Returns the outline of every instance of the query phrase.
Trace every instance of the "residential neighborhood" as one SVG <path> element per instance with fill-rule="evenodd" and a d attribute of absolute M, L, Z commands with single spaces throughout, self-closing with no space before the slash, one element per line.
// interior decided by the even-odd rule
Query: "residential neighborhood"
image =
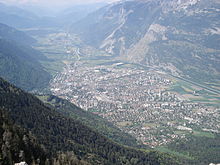
<path fill-rule="evenodd" d="M 58 74 L 51 83 L 51 90 L 53 94 L 69 100 L 70 101 L 83 109 L 94 113 L 113 123 L 122 130 L 132 135 L 141 142 L 152 147 L 159 146 L 170 142 L 178 138 L 184 138 L 187 133 L 200 133 L 200 131 L 210 133 L 218 133 L 220 129 L 219 118 L 219 109 L 207 106 L 200 103 L 193 103 L 180 97 L 178 94 L 169 90 L 173 83 L 166 75 L 150 70 L 127 67 L 121 63 L 117 63 L 110 65 L 85 66 L 81 61 L 76 64 L 67 65 L 61 74 Z"/>

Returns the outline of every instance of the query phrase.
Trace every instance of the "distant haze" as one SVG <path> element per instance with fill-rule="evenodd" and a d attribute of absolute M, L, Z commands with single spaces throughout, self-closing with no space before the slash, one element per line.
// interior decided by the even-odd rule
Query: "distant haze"
<path fill-rule="evenodd" d="M 120 0 L 0 0 L 0 2 L 1 2 L 13 5 L 20 5 L 24 4 L 46 6 L 61 6 L 59 7 L 63 6 L 74 5 L 82 4 L 97 3 L 108 3 L 118 1 Z"/>

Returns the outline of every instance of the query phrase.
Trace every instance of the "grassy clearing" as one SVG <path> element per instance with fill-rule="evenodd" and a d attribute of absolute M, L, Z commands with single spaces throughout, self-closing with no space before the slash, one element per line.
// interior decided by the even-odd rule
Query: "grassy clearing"
<path fill-rule="evenodd" d="M 207 104 L 211 104 L 217 106 L 219 106 L 220 104 L 220 98 L 218 94 L 212 92 L 207 90 L 200 87 L 198 87 L 194 85 L 187 82 L 182 81 L 180 80 L 176 80 L 172 86 L 170 87 L 168 91 L 174 92 L 177 93 L 186 99 L 190 100 L 192 102 Z"/>
<path fill-rule="evenodd" d="M 178 85 L 179 84 L 176 84 L 170 88 L 170 91 L 177 92 L 177 93 L 182 95 L 183 94 L 188 94 L 188 93 L 183 87 Z"/>
<path fill-rule="evenodd" d="M 41 63 L 51 75 L 55 75 L 59 72 L 62 71 L 62 70 L 65 65 L 63 63 L 54 61 L 41 61 Z"/>
<path fill-rule="evenodd" d="M 186 131 L 182 131 L 178 130 L 173 132 L 176 134 L 181 135 L 188 134 L 190 132 Z"/>
<path fill-rule="evenodd" d="M 152 128 L 159 127 L 160 125 L 161 124 L 153 123 L 145 123 L 144 122 L 143 127 L 147 127 Z"/>
<path fill-rule="evenodd" d="M 199 137 L 204 137 L 211 138 L 215 138 L 215 135 L 209 132 L 195 131 L 194 132 L 193 130 L 192 135 Z"/>
<path fill-rule="evenodd" d="M 179 157 L 191 160 L 194 160 L 194 158 L 184 153 L 177 152 L 169 149 L 165 147 L 159 146 L 161 147 L 157 147 L 156 150 L 160 152 L 168 153 Z"/>
<path fill-rule="evenodd" d="M 220 100 L 216 99 L 208 98 L 202 97 L 204 98 L 199 97 L 201 98 L 190 98 L 190 101 L 195 103 L 199 103 L 197 102 L 204 104 L 208 106 L 212 106 L 219 107 L 220 105 Z"/>
<path fill-rule="evenodd" d="M 123 127 L 129 126 L 133 124 L 132 122 L 118 122 L 117 125 Z"/>
<path fill-rule="evenodd" d="M 192 87 L 194 86 L 192 86 L 187 83 L 183 81 L 176 80 L 172 82 L 174 82 L 174 83 L 169 90 L 175 92 L 176 92 L 182 95 L 185 94 L 192 94 L 195 89 Z"/>
<path fill-rule="evenodd" d="M 103 65 L 101 64 L 109 62 L 109 60 L 105 60 L 101 59 L 99 60 L 84 60 L 86 61 L 82 60 L 86 63 L 87 63 L 88 66 Z"/>

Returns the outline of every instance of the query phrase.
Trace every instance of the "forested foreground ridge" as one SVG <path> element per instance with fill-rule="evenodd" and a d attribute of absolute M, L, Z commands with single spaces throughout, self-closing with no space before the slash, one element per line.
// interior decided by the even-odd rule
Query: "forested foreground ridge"
<path fill-rule="evenodd" d="M 19 162 L 24 160 L 28 162 L 29 163 L 34 163 L 38 158 L 45 161 L 46 155 L 45 151 L 41 148 L 39 144 L 36 143 L 36 139 L 29 133 L 23 129 L 19 127 L 17 127 L 10 121 L 8 116 L 4 109 L 0 108 L 0 137 L 1 135 L 0 144 L 1 149 L 0 156 L 0 164 L 5 165 L 14 164 L 15 162 Z"/>
<path fill-rule="evenodd" d="M 37 156 L 37 161 L 41 164 L 59 163 L 59 160 L 64 162 L 60 164 L 75 164 L 70 161 L 79 161 L 83 164 L 89 163 L 92 164 L 112 164 L 117 165 L 123 164 L 136 165 L 140 164 L 145 165 L 161 165 L 159 164 L 175 165 L 179 164 L 177 159 L 167 154 L 163 154 L 153 151 L 145 151 L 145 152 L 131 148 L 124 147 L 110 140 L 76 120 L 66 117 L 55 111 L 56 110 L 47 106 L 37 98 L 31 94 L 27 93 L 16 87 L 10 84 L 1 78 L 0 79 L 0 108 L 4 110 L 4 112 L 8 113 L 11 119 L 15 124 L 31 133 L 31 137 L 32 135 L 40 145 L 39 150 L 45 150 L 42 152 L 42 157 L 33 154 L 33 159 L 25 160 L 31 164 Z M 12 145 L 18 143 L 6 143 L 11 147 L 8 153 L 14 154 L 18 154 L 22 151 L 24 151 L 23 146 L 24 140 L 22 132 L 16 133 L 22 135 L 17 136 L 15 131 L 10 133 L 15 135 L 10 137 L 12 141 L 18 137 L 17 141 L 21 141 L 21 146 Z M 5 158 L 1 153 L 1 164 L 7 164 L 6 159 L 11 162 L 16 161 L 20 158 L 18 157 L 13 157 Z M 6 130 L 3 128 L 1 131 L 1 144 L 5 143 L 3 136 Z M 27 153 L 38 153 L 38 151 L 33 147 L 33 151 Z M 50 161 L 52 157 L 55 157 L 52 162 Z M 10 128 L 14 126 L 9 123 Z M 38 145 L 30 144 L 37 147 Z M 30 136 L 28 132 L 27 136 Z M 6 155 L 10 157 L 10 154 Z M 39 160 L 41 157 L 42 161 Z"/>
<path fill-rule="evenodd" d="M 66 116 L 82 122 L 83 124 L 88 126 L 105 136 L 120 144 L 133 147 L 142 147 L 143 145 L 138 143 L 137 141 L 134 137 L 122 131 L 111 123 L 99 116 L 87 111 L 85 111 L 75 105 L 67 100 L 58 97 L 53 95 L 37 95 L 38 99 L 39 98 L 45 103 L 49 106 L 50 106 L 54 107 L 57 111 Z"/>
<path fill-rule="evenodd" d="M 0 109 L 0 136 L 1 134 L 0 145 L 1 149 L 0 156 L 0 164 L 3 165 L 9 165 L 13 164 L 17 162 L 26 162 L 26 163 L 35 165 L 36 164 L 45 164 L 50 165 L 66 164 L 70 163 L 74 165 L 85 165 L 90 164 L 85 161 L 81 160 L 80 161 L 74 153 L 70 152 L 63 153 L 61 152 L 58 153 L 52 158 L 42 145 L 39 144 L 34 136 L 24 129 L 20 127 L 14 125 L 7 114 L 4 109 Z"/>
<path fill-rule="evenodd" d="M 192 136 L 187 137 L 187 139 L 176 140 L 176 141 L 172 143 L 167 145 L 167 148 L 172 151 L 186 154 L 191 160 L 190 164 L 197 165 L 197 164 L 202 165 L 206 165 L 211 163 L 209 162 L 212 162 L 216 164 L 220 162 L 220 156 L 219 158 L 220 148 L 220 135 L 218 134 L 214 135 L 216 136 Z"/>

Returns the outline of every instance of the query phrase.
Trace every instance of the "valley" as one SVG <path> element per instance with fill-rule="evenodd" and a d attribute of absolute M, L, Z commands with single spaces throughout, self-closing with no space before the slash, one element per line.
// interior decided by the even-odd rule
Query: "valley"
<path fill-rule="evenodd" d="M 156 72 L 152 69 L 146 70 L 135 67 L 129 64 L 117 63 L 110 65 L 98 65 L 92 66 L 85 62 L 80 61 L 75 67 L 75 64 L 66 66 L 61 74 L 58 74 L 51 83 L 51 90 L 53 94 L 68 100 L 86 110 L 95 113 L 113 123 L 122 130 L 132 135 L 144 144 L 154 147 L 166 144 L 178 138 L 184 138 L 186 134 L 196 131 L 206 132 L 211 135 L 219 132 L 220 127 L 219 122 L 219 107 L 206 105 L 206 104 L 198 99 L 202 97 L 196 94 L 189 95 L 187 96 L 193 98 L 195 102 L 186 99 L 187 95 L 172 91 L 172 87 L 177 88 L 167 75 Z M 219 105 L 219 101 L 217 97 L 213 100 Z"/>
<path fill-rule="evenodd" d="M 0 3 L 0 149 L 0 165 L 13 165 L 17 162 L 25 162 L 29 164 L 49 165 L 65 164 L 132 165 L 210 165 L 220 163 L 220 29 L 220 0 L 135 0 L 110 1 L 101 0 L 97 3 L 87 0 L 82 2 L 70 1 L 42 2 L 38 1 L 17 3 L 6 0 Z"/>
<path fill-rule="evenodd" d="M 55 69 L 54 77 L 50 84 L 50 91 L 55 95 L 68 100 L 85 110 L 93 113 L 107 120 L 123 131 L 131 135 L 137 139 L 139 143 L 144 144 L 153 148 L 160 146 L 166 145 L 178 139 L 185 139 L 188 135 L 195 136 L 204 136 L 213 137 L 220 132 L 219 117 L 219 95 L 216 91 L 210 87 L 206 87 L 190 81 L 186 81 L 162 71 L 156 66 L 145 67 L 141 65 L 118 60 L 105 53 L 105 54 L 83 44 L 77 37 L 64 33 L 55 33 L 44 38 L 46 45 L 50 45 L 49 50 L 46 51 L 47 56 L 54 62 L 61 63 L 58 65 L 52 65 Z M 58 48 L 64 55 L 59 60 L 59 54 L 53 53 Z M 43 50 L 43 44 L 39 47 Z"/>

